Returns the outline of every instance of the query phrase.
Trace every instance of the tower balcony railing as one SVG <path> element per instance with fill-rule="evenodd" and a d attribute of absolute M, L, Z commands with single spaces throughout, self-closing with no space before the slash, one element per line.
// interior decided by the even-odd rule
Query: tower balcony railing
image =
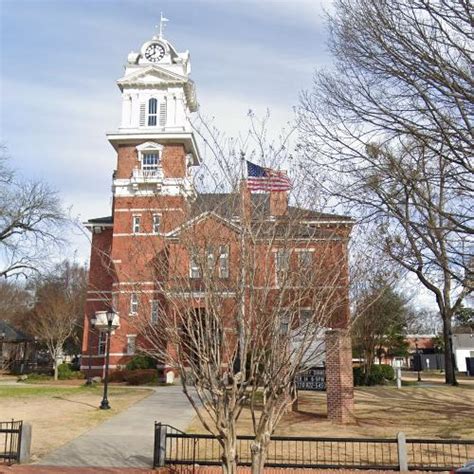
<path fill-rule="evenodd" d="M 150 182 L 161 181 L 163 178 L 163 172 L 161 168 L 155 169 L 148 169 L 134 168 L 132 172 L 132 180 L 136 182 Z"/>

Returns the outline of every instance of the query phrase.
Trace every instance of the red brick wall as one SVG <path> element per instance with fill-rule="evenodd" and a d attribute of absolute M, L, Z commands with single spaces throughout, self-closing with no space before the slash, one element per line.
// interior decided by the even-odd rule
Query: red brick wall
<path fill-rule="evenodd" d="M 273 216 L 283 216 L 286 214 L 288 206 L 288 192 L 270 192 L 270 214 Z"/>
<path fill-rule="evenodd" d="M 353 387 L 352 356 L 351 340 L 348 331 L 343 329 L 337 329 L 326 332 L 326 380 L 327 406 L 328 418 L 332 421 L 339 423 L 348 423 L 352 421 L 354 408 Z"/>
<path fill-rule="evenodd" d="M 188 213 L 188 204 L 183 197 L 162 195 L 157 187 L 155 196 L 116 197 L 113 202 L 114 227 L 93 236 L 93 246 L 91 255 L 90 290 L 98 290 L 87 302 L 83 348 L 85 353 L 89 351 L 88 336 L 88 320 L 95 312 L 109 308 L 113 291 L 115 305 L 120 315 L 121 327 L 116 330 L 111 340 L 111 366 L 125 365 L 131 357 L 125 354 L 128 335 L 138 334 L 134 318 L 130 313 L 130 294 L 134 292 L 138 293 L 141 311 L 151 314 L 150 300 L 161 299 L 156 282 L 178 277 L 184 280 L 184 285 L 191 284 L 193 289 L 199 290 L 202 281 L 188 281 L 189 269 L 188 245 L 176 240 L 165 239 L 162 235 L 151 235 L 153 214 L 160 214 L 160 232 L 165 233 L 174 229 L 184 222 Z M 316 285 L 326 286 L 333 276 L 339 288 L 332 296 L 340 302 L 327 325 L 334 328 L 345 328 L 349 319 L 347 252 L 346 239 L 350 231 L 350 227 L 325 225 L 319 230 L 329 238 L 311 242 L 316 270 Z M 350 348 L 347 344 L 328 336 L 328 372 L 329 417 L 337 421 L 346 421 L 351 413 L 352 373 L 350 358 Z M 230 275 L 228 281 L 231 288 L 238 277 L 239 242 L 240 236 L 230 226 L 215 218 L 208 218 L 189 228 L 181 235 L 200 246 L 226 244 L 230 246 Z M 165 178 L 175 178 L 187 176 L 185 146 L 178 144 L 165 144 L 162 155 L 161 162 Z M 272 292 L 278 293 L 275 277 L 274 259 L 275 253 L 264 243 L 259 243 L 255 250 L 254 260 L 260 262 L 262 271 L 255 276 L 254 284 L 258 286 L 274 286 Z M 123 145 L 118 147 L 116 178 L 125 179 L 130 177 L 134 168 L 139 166 L 137 150 L 138 143 Z M 270 210 L 272 215 L 283 216 L 287 209 L 287 193 L 270 193 Z M 92 338 L 93 362 L 99 374 L 103 359 L 97 356 L 98 333 L 94 333 Z M 141 216 L 141 235 L 133 235 L 132 222 L 134 213 Z M 231 315 L 236 302 L 230 298 L 225 301 L 225 314 Z M 185 304 L 198 308 L 202 302 L 196 299 L 186 299 Z M 295 241 L 293 246 L 305 248 L 307 244 Z M 291 265 L 298 264 L 295 252 L 291 258 Z M 344 370 L 347 360 L 350 373 Z M 248 200 L 251 196 L 245 191 L 245 195 Z"/>
<path fill-rule="evenodd" d="M 161 160 L 164 176 L 167 178 L 185 177 L 186 173 L 186 159 L 184 146 L 179 144 L 168 144 L 164 146 Z M 134 168 L 138 168 L 140 165 L 136 148 L 139 142 L 133 144 L 119 145 L 117 157 L 117 167 L 115 177 L 118 179 L 128 179 L 132 174 Z"/>

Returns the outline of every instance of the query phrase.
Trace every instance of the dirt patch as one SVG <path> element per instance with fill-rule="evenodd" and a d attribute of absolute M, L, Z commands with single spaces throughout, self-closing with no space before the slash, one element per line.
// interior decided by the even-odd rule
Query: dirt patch
<path fill-rule="evenodd" d="M 298 411 L 285 414 L 275 431 L 275 435 L 330 437 L 393 437 L 400 431 L 405 432 L 408 437 L 468 439 L 474 438 L 474 416 L 472 408 L 474 404 L 474 385 L 466 384 L 459 387 L 451 387 L 440 384 L 433 386 L 405 387 L 399 390 L 392 386 L 359 388 L 355 390 L 355 410 L 353 423 L 346 425 L 335 425 L 327 420 L 326 397 L 324 392 L 300 392 Z M 252 425 L 249 411 L 244 409 L 238 424 L 238 434 L 252 434 Z M 188 432 L 205 432 L 197 416 L 188 428 Z"/>
<path fill-rule="evenodd" d="M 65 444 L 100 423 L 122 411 L 153 392 L 148 389 L 116 388 L 112 387 L 109 393 L 109 399 L 112 410 L 102 410 L 98 408 L 102 397 L 101 387 L 90 388 L 59 386 L 51 387 L 25 386 L 11 387 L 0 386 L 0 420 L 8 420 L 12 419 L 21 420 L 32 424 L 32 461 L 37 460 L 49 452 Z"/>

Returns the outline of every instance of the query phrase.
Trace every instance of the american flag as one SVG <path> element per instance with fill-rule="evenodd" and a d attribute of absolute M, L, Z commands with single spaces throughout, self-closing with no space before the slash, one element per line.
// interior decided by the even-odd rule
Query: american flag
<path fill-rule="evenodd" d="M 246 160 L 248 177 L 247 182 L 247 186 L 250 191 L 288 191 L 292 186 L 291 182 L 285 172 L 278 171 L 262 167 Z"/>

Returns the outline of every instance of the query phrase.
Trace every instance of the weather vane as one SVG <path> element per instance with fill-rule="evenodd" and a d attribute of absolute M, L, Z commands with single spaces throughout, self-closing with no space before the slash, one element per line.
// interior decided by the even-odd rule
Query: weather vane
<path fill-rule="evenodd" d="M 159 39 L 162 39 L 163 37 L 164 27 L 166 26 L 165 24 L 170 20 L 164 17 L 162 12 L 160 12 L 160 21 L 159 25 L 155 25 L 155 28 L 159 28 L 159 36 L 158 34 Z"/>

